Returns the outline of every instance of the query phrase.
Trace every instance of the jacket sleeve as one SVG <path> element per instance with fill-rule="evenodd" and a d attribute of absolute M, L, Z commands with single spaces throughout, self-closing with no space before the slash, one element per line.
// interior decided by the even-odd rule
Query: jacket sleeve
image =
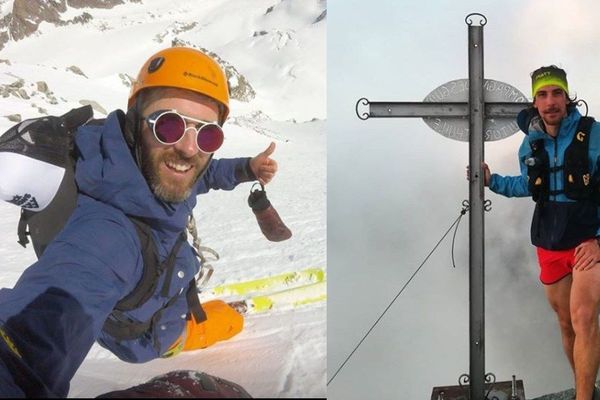
<path fill-rule="evenodd" d="M 202 178 L 199 181 L 197 187 L 197 194 L 202 194 L 207 192 L 211 189 L 233 190 L 239 183 L 252 181 L 256 179 L 250 168 L 249 163 L 251 158 L 247 157 L 245 158 L 221 159 L 213 159 Z"/>
<path fill-rule="evenodd" d="M 68 224 L 55 241 L 50 244 L 40 260 L 25 270 L 13 289 L 0 289 L 0 382 L 12 376 L 13 385 L 1 385 L 0 394 L 15 394 L 15 385 L 28 397 L 65 397 L 68 393 L 69 383 L 101 331 L 104 321 L 119 299 L 131 290 L 141 275 L 141 268 L 138 264 L 139 246 L 130 232 L 121 225 L 122 221 L 100 220 L 96 218 L 75 218 L 76 211 Z"/>
<path fill-rule="evenodd" d="M 519 151 L 519 162 L 521 175 L 515 176 L 502 176 L 498 174 L 491 174 L 489 188 L 495 193 L 508 197 L 523 197 L 532 196 L 528 189 L 527 168 L 524 162 L 525 159 L 530 156 L 531 150 L 526 136 L 521 145 Z"/>

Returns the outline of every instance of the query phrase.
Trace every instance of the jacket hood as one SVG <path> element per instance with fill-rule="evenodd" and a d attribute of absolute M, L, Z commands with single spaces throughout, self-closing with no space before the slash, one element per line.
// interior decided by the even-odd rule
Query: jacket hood
<path fill-rule="evenodd" d="M 188 217 L 196 203 L 195 190 L 183 203 L 167 203 L 160 200 L 154 195 L 136 163 L 123 135 L 125 115 L 120 109 L 108 115 L 103 125 L 84 125 L 78 129 L 75 139 L 76 148 L 78 152 L 75 175 L 78 186 L 80 192 L 94 199 L 110 205 L 120 210 L 127 215 L 142 218 L 156 230 L 179 232 L 185 228 Z"/>
<path fill-rule="evenodd" d="M 522 131 L 529 135 L 530 141 L 548 137 L 548 134 L 544 130 L 544 124 L 536 109 L 532 108 L 521 111 L 517 117 L 517 123 Z M 567 109 L 568 113 L 567 116 L 562 119 L 559 130 L 558 135 L 559 136 L 569 135 L 576 127 L 581 117 L 581 115 L 576 107 L 572 106 Z"/>

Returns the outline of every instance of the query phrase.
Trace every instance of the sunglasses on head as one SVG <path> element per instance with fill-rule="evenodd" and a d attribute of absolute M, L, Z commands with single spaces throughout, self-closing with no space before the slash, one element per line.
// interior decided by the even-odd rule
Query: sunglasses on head
<path fill-rule="evenodd" d="M 222 129 L 217 123 L 205 121 L 181 115 L 175 110 L 157 110 L 144 118 L 147 122 L 155 137 L 161 143 L 167 145 L 173 145 L 180 141 L 189 129 L 196 131 L 196 143 L 199 150 L 205 153 L 213 153 L 220 148 L 224 140 L 224 134 Z M 187 126 L 186 120 L 191 121 L 196 123 L 195 127 L 191 126 Z"/>

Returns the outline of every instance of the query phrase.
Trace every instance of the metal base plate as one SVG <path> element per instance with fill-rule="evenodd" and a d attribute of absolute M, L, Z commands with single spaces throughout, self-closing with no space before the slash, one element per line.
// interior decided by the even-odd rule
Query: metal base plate
<path fill-rule="evenodd" d="M 525 395 L 524 388 L 522 380 L 516 380 L 516 393 L 512 393 L 512 381 L 497 382 L 493 384 L 486 384 L 486 393 L 492 386 L 492 389 L 488 395 L 486 400 L 526 400 Z M 465 385 L 463 386 L 454 386 L 434 387 L 431 396 L 431 400 L 469 400 L 469 385 Z"/>

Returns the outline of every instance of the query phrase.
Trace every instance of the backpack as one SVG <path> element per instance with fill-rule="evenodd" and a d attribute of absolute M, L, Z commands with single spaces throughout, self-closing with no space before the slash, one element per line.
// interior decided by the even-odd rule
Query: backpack
<path fill-rule="evenodd" d="M 22 170 L 27 171 L 27 176 L 20 175 L 12 180 L 8 176 L 3 179 L 0 189 L 0 198 L 21 207 L 21 216 L 18 226 L 18 241 L 24 248 L 31 240 L 37 257 L 41 257 L 48 245 L 63 228 L 76 205 L 78 193 L 75 178 L 75 162 L 74 137 L 78 127 L 87 124 L 103 125 L 104 120 L 93 120 L 93 108 L 88 105 L 70 111 L 61 116 L 49 116 L 25 120 L 12 127 L 0 137 L 0 171 Z M 168 274 L 161 293 L 166 297 L 175 265 L 176 256 L 187 236 L 185 230 L 181 232 L 175 244 L 164 262 L 160 262 L 150 227 L 143 221 L 132 216 L 128 216 L 135 227 L 141 246 L 144 266 L 142 276 L 134 290 L 119 301 L 105 322 L 103 330 L 118 340 L 131 340 L 139 337 L 149 330 L 162 313 L 176 298 L 170 300 L 146 322 L 133 322 L 123 313 L 139 307 L 149 299 L 156 289 L 160 276 Z M 207 319 L 198 299 L 198 286 L 195 277 L 190 281 L 186 295 L 189 311 L 188 320 L 192 315 L 197 323 Z M 205 282 L 213 272 L 209 265 L 200 278 Z M 200 246 L 194 245 L 193 250 L 205 265 Z"/>
<path fill-rule="evenodd" d="M 563 165 L 551 167 L 549 157 L 544 145 L 544 139 L 530 140 L 531 156 L 523 161 L 527 165 L 528 187 L 534 201 L 547 201 L 549 196 L 564 193 L 567 198 L 574 200 L 590 200 L 600 205 L 600 174 L 596 173 L 595 176 L 591 176 L 588 163 L 589 143 L 592 127 L 595 121 L 592 117 L 582 116 L 579 121 L 572 140 L 565 150 Z M 520 112 L 517 118 L 520 128 L 527 136 L 530 123 L 544 125 L 535 108 L 529 108 Z M 549 191 L 550 174 L 563 170 L 563 190 Z"/>

